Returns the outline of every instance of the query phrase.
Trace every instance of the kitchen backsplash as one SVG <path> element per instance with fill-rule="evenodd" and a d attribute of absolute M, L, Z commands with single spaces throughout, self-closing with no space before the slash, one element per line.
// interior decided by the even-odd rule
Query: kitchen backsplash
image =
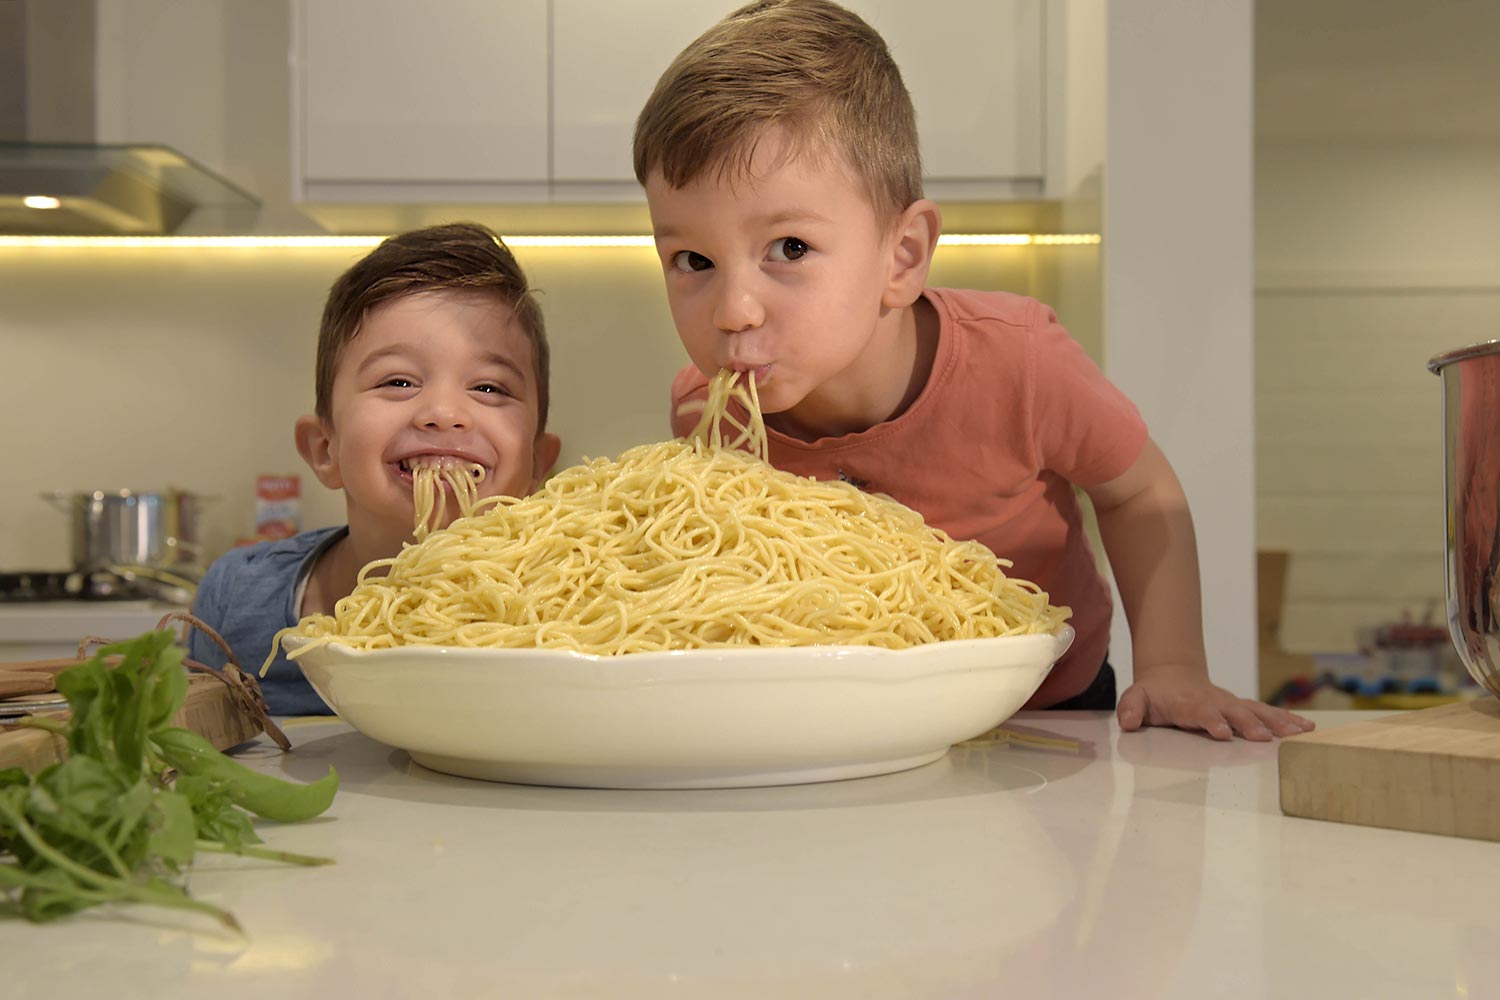
<path fill-rule="evenodd" d="M 318 320 L 329 283 L 365 250 L 313 248 L 215 249 L 154 248 L 98 249 L 0 247 L 0 361 L 8 383 L 0 402 L 7 445 L 5 487 L 0 492 L 0 570 L 65 568 L 69 557 L 68 522 L 39 494 L 59 489 L 187 489 L 214 498 L 205 511 L 199 534 L 211 554 L 254 532 L 257 474 L 297 474 L 303 476 L 302 527 L 341 523 L 342 498 L 313 481 L 293 447 L 292 422 L 312 407 L 312 371 Z M 551 427 L 563 440 L 562 466 L 665 436 L 669 378 L 686 359 L 671 325 L 656 255 L 644 248 L 524 248 L 517 253 L 541 295 L 554 357 Z M 934 284 L 998 288 L 1036 295 L 1057 305 L 1063 321 L 1096 354 L 1099 341 L 1096 248 L 944 248 L 933 271 Z"/>

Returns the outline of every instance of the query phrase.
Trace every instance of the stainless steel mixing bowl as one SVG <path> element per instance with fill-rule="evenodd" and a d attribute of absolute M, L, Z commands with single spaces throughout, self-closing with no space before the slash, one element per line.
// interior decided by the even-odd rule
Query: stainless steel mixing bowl
<path fill-rule="evenodd" d="M 1451 637 L 1470 673 L 1490 691 L 1500 697 L 1500 339 L 1444 353 L 1428 361 L 1428 368 L 1442 378 L 1444 416 L 1446 528 L 1446 605 Z"/>

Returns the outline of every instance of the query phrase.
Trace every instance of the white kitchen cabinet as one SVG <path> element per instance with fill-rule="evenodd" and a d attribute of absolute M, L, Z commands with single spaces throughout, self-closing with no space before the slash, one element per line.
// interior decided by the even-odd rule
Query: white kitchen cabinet
<path fill-rule="evenodd" d="M 640 200 L 630 158 L 635 117 L 661 73 L 683 46 L 738 4 L 738 0 L 511 0 L 505 3 L 453 0 L 419 6 L 394 0 L 293 0 L 294 176 L 300 199 L 428 202 Z M 956 198 L 1033 197 L 1044 190 L 1044 0 L 847 0 L 886 37 L 916 104 L 929 195 Z"/>
<path fill-rule="evenodd" d="M 557 199 L 640 199 L 640 190 L 633 173 L 632 148 L 635 119 L 663 71 L 686 45 L 738 4 L 724 0 L 635 0 L 629 3 L 605 4 L 592 0 L 552 0 L 554 22 L 552 64 L 554 84 L 554 180 Z"/>
<path fill-rule="evenodd" d="M 292 0 L 292 76 L 293 184 L 303 200 L 423 201 L 536 199 L 549 193 L 548 0 L 447 0 L 419 5 L 402 0 Z"/>
<path fill-rule="evenodd" d="M 929 194 L 981 198 L 1040 193 L 1043 163 L 1042 0 L 941 0 L 914 6 L 906 0 L 848 0 L 848 6 L 869 21 L 887 40 L 916 106 Z M 629 4 L 603 5 L 594 0 L 553 0 L 554 193 L 559 197 L 638 196 L 630 157 L 634 120 L 662 72 L 681 49 L 719 17 L 740 5 L 736 0 L 637 0 Z"/>
<path fill-rule="evenodd" d="M 1041 194 L 1043 178 L 1044 120 L 1043 0 L 952 0 L 911 4 L 910 0 L 846 0 L 886 39 L 916 108 L 927 193 L 933 197 L 986 198 Z"/>

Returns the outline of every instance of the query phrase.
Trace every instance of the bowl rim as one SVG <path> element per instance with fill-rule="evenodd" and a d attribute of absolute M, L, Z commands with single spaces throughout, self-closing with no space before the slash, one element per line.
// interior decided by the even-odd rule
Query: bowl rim
<path fill-rule="evenodd" d="M 367 737 L 404 750 L 424 767 L 466 777 L 531 784 L 616 788 L 698 788 L 825 781 L 905 770 L 940 757 L 953 744 L 1007 718 L 1038 690 L 1074 639 L 1074 628 L 1065 624 L 1053 632 L 935 642 L 901 649 L 840 645 L 772 647 L 725 646 L 613 655 L 587 654 L 565 649 L 457 647 L 410 645 L 370 650 L 326 643 L 293 661 L 329 707 Z M 842 734 L 830 745 L 827 734 L 808 737 L 833 727 Z M 588 733 L 587 746 L 578 746 L 576 732 Z M 702 739 L 715 752 L 704 758 Z M 441 733 L 431 729 L 440 715 Z"/>
<path fill-rule="evenodd" d="M 1500 339 L 1485 340 L 1432 356 L 1427 363 L 1428 371 L 1438 375 L 1443 368 L 1453 363 L 1476 357 L 1500 353 Z"/>
<path fill-rule="evenodd" d="M 511 659 L 532 662 L 546 661 L 618 665 L 651 661 L 679 662 L 736 660 L 799 659 L 899 658 L 925 659 L 943 651 L 989 649 L 1000 643 L 1051 641 L 1063 647 L 1056 657 L 1064 655 L 1076 638 L 1076 630 L 1066 622 L 1053 631 L 937 641 L 896 649 L 876 646 L 828 643 L 779 646 L 720 645 L 683 649 L 656 650 L 624 654 L 597 654 L 557 648 L 521 647 L 473 647 L 415 643 L 378 649 L 366 649 L 332 641 L 319 647 L 347 660 L 399 659 L 415 652 L 461 661 L 473 658 L 491 662 Z M 282 638 L 283 650 L 290 655 L 314 641 L 309 636 L 292 635 Z"/>

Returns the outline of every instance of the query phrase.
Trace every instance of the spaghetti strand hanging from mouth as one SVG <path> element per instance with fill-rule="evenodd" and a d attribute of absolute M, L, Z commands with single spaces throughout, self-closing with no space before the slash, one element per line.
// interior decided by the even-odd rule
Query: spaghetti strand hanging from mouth
<path fill-rule="evenodd" d="M 433 531 L 444 526 L 455 516 L 469 516 L 474 512 L 479 501 L 478 483 L 484 472 L 482 465 L 451 458 L 442 458 L 434 461 L 424 460 L 413 465 L 413 500 L 415 517 L 414 536 L 419 543 Z M 450 491 L 456 508 L 452 517 L 447 513 Z"/>
<path fill-rule="evenodd" d="M 741 372 L 723 369 L 709 382 L 707 399 L 698 423 L 688 435 L 688 439 L 706 442 L 710 447 L 747 451 L 764 462 L 769 462 L 769 444 L 753 372 Z M 748 413 L 748 421 L 740 421 L 729 407 L 729 402 L 738 402 Z M 727 438 L 724 432 L 724 424 L 728 424 L 732 432 Z"/>

